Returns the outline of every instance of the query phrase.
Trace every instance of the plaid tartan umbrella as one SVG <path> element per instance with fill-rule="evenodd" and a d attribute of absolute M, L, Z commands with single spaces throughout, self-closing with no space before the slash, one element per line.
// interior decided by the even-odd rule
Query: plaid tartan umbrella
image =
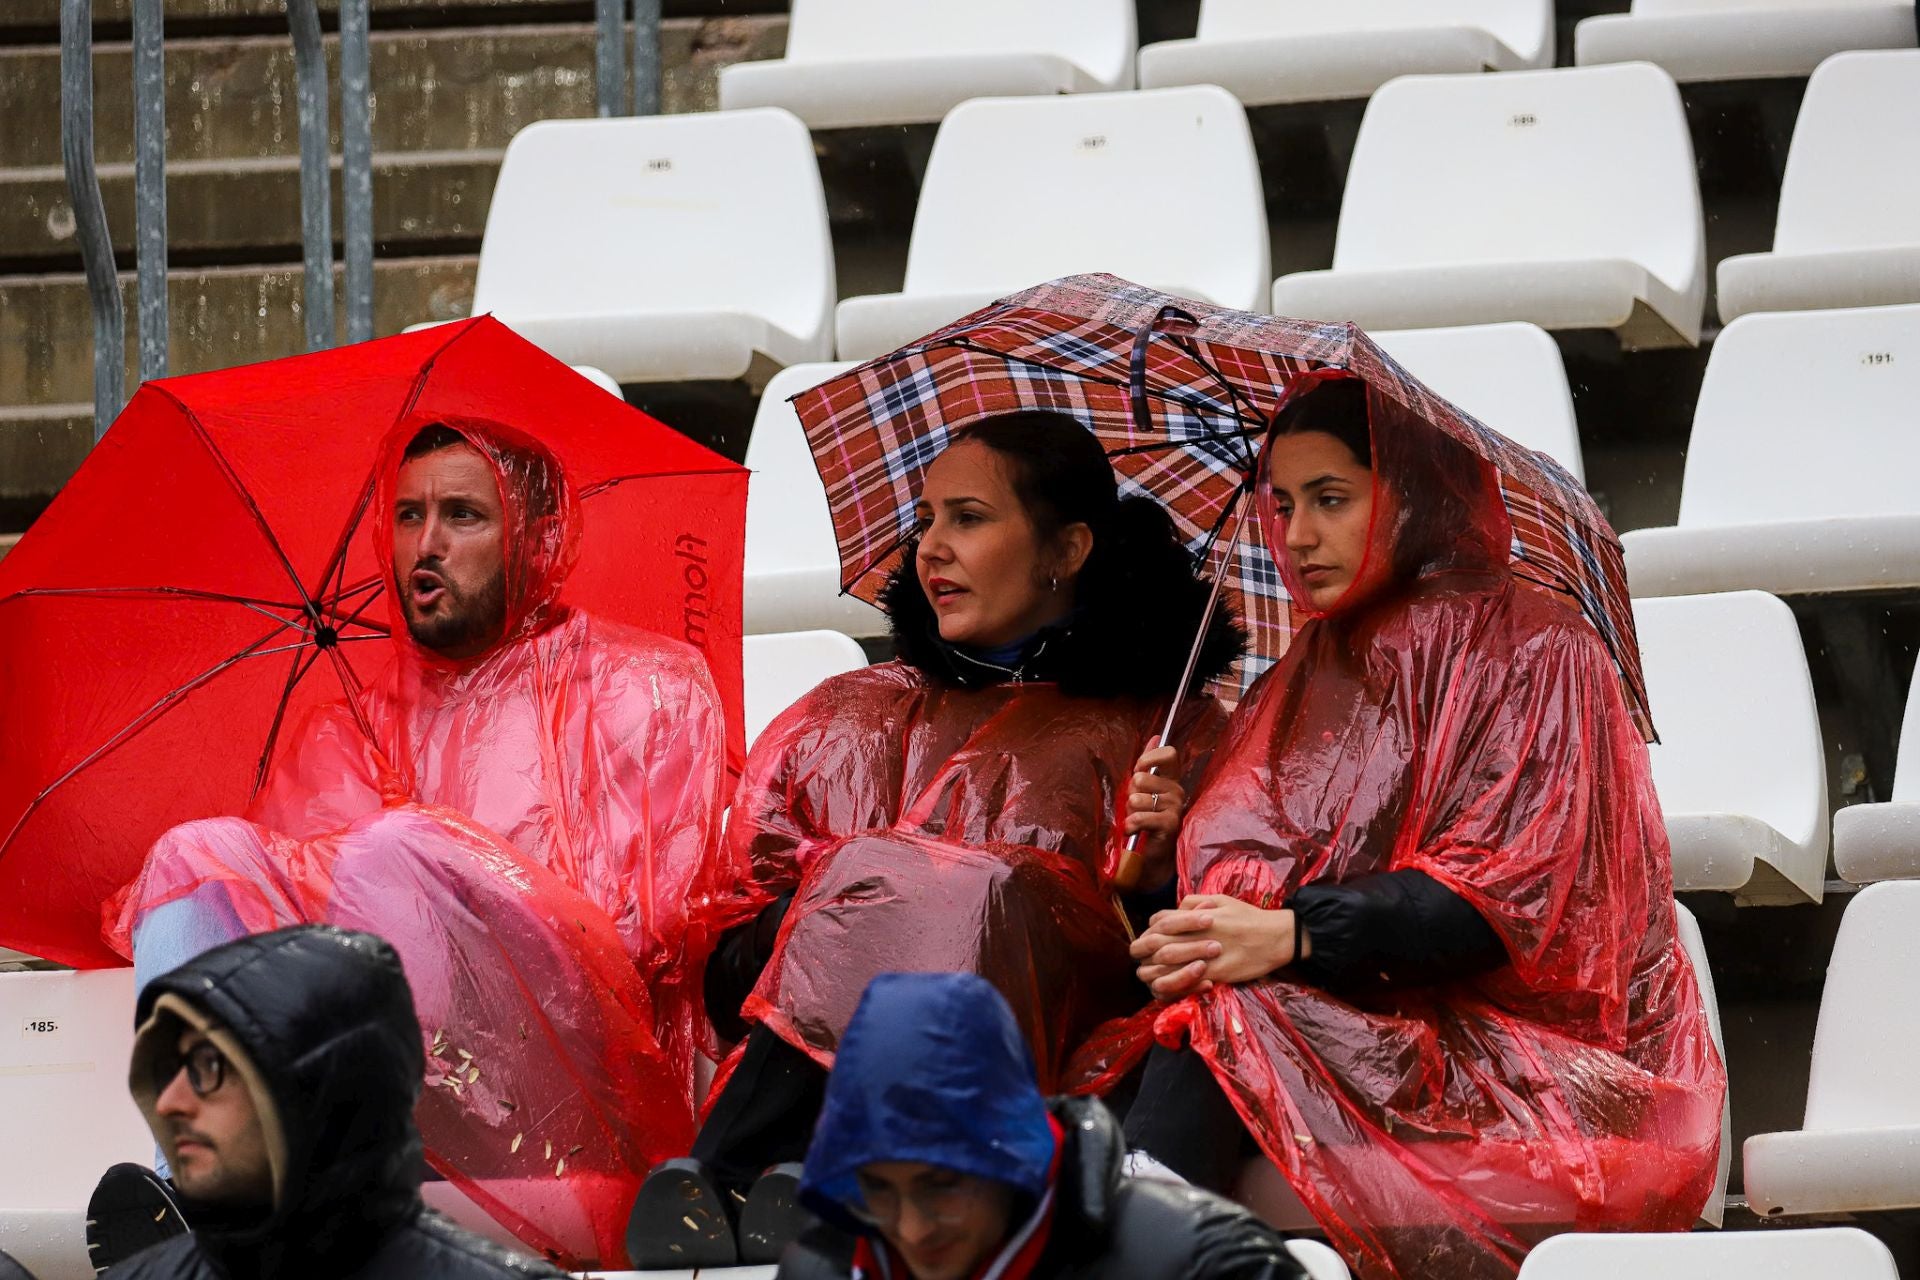
<path fill-rule="evenodd" d="M 1358 376 L 1421 423 L 1463 445 L 1495 469 L 1513 532 L 1510 565 L 1516 581 L 1574 600 L 1613 654 L 1636 725 L 1649 740 L 1653 733 L 1619 541 L 1583 486 L 1555 461 L 1509 440 L 1431 392 L 1351 323 L 1326 324 L 1241 312 L 1176 298 L 1106 275 L 1079 275 L 1050 282 L 1007 297 L 888 355 L 866 362 L 793 398 L 828 496 L 841 559 L 843 590 L 873 604 L 914 530 L 914 503 L 927 468 L 959 430 L 979 419 L 1019 409 L 1052 409 L 1077 417 L 1102 440 L 1125 493 L 1145 493 L 1166 506 L 1189 545 L 1237 598 L 1250 635 L 1249 654 L 1214 690 L 1231 703 L 1285 651 L 1295 626 L 1281 575 L 1260 536 L 1233 537 L 1265 433 L 1289 395 L 1319 370 L 1339 370 Z"/>

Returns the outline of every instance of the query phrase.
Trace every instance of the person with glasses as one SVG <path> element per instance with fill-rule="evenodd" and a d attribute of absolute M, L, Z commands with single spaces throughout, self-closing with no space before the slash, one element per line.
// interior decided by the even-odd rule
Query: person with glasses
<path fill-rule="evenodd" d="M 426 1210 L 418 1193 L 423 1171 L 421 1141 L 412 1116 L 424 1075 L 425 1049 L 410 989 L 395 950 L 376 936 L 325 926 L 296 926 L 221 945 L 149 983 L 138 998 L 129 1087 L 172 1170 L 171 1184 L 139 1164 L 116 1165 L 97 1187 L 88 1208 L 87 1238 L 93 1267 L 117 1280 L 502 1280 L 513 1277 L 560 1277 L 547 1263 L 509 1253 Z"/>
<path fill-rule="evenodd" d="M 1282 1280 L 1307 1274 L 1284 1240 L 1237 1204 L 1177 1182 L 1123 1176 L 1124 1144 L 1112 1115 L 1097 1098 L 1045 1098 L 1036 1084 L 1034 1061 L 1006 1001 L 991 983 L 973 974 L 880 974 L 868 987 L 843 1037 L 801 1179 L 800 1199 L 821 1221 L 786 1249 L 777 1280 L 861 1277 L 865 1280 L 1057 1280 L 1072 1276 L 1109 1280 Z"/>

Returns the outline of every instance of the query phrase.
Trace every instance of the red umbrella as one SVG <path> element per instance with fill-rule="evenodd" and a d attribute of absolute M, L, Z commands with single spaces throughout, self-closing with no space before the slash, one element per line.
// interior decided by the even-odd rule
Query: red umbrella
<path fill-rule="evenodd" d="M 597 616 L 688 641 L 705 651 L 728 714 L 730 761 L 742 759 L 740 592 L 747 471 L 608 395 L 490 317 L 340 349 L 144 385 L 60 496 L 0 565 L 0 702 L 8 717 L 0 741 L 0 944 L 85 968 L 123 963 L 100 939 L 100 905 L 134 876 L 152 839 L 179 821 L 242 812 L 263 773 L 280 728 L 308 706 L 358 686 L 385 656 L 387 583 L 375 560 L 371 506 L 379 444 L 402 416 L 439 413 L 501 420 L 541 439 L 558 457 L 583 501 L 582 551 L 562 599 Z"/>

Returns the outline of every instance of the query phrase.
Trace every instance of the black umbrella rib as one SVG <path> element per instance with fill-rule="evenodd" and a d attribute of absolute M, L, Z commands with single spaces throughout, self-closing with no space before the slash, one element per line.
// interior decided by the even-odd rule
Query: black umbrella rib
<path fill-rule="evenodd" d="M 740 468 L 734 467 L 693 469 L 668 472 L 639 473 L 609 477 L 582 489 L 579 496 L 582 501 L 602 494 L 630 481 L 724 475 L 734 474 Z"/>
<path fill-rule="evenodd" d="M 8 595 L 5 600 L 32 596 L 47 597 L 102 597 L 149 596 L 174 597 L 214 603 L 229 603 L 262 610 L 273 609 L 296 611 L 302 607 L 298 604 L 255 597 L 207 591 L 191 588 L 160 586 L 123 586 L 119 587 L 47 587 L 25 588 Z"/>
<path fill-rule="evenodd" d="M 371 589 L 365 600 L 351 613 L 338 621 L 335 631 L 343 631 L 348 627 L 359 626 L 383 636 L 390 634 L 390 629 L 384 625 L 362 620 L 361 615 L 372 605 L 380 599 L 383 585 L 378 578 L 365 580 L 350 587 L 345 587 L 326 605 L 328 618 L 340 618 L 341 603 L 348 597 L 358 592 Z"/>
<path fill-rule="evenodd" d="M 985 347 L 961 342 L 952 344 L 959 349 L 986 355 L 1013 364 L 1019 364 L 1088 382 L 1127 390 L 1131 388 L 1130 380 L 1103 376 L 1061 368 L 1033 358 L 995 351 Z M 1142 387 L 1144 395 L 1188 408 L 1220 416 L 1240 417 L 1237 410 L 1230 404 L 1224 407 L 1216 402 L 1197 401 L 1174 394 L 1169 390 Z"/>
<path fill-rule="evenodd" d="M 267 736 L 257 763 L 255 779 L 249 799 L 250 805 L 264 787 L 268 769 L 291 697 L 300 682 L 318 659 L 319 650 L 316 646 L 304 661 L 297 653 L 289 665 L 289 677 L 280 696 Z"/>
<path fill-rule="evenodd" d="M 331 554 L 327 565 L 319 581 L 318 597 L 325 598 L 329 584 L 344 577 L 346 562 L 353 538 L 371 503 L 375 486 L 375 475 L 370 472 L 352 511 Z M 405 412 L 410 412 L 424 384 L 416 385 Z M 334 600 L 346 594 L 347 589 L 342 585 Z"/>
<path fill-rule="evenodd" d="M 41 790 L 25 808 L 0 845 L 1 858 L 25 824 L 48 798 L 63 785 L 140 732 L 193 692 L 266 646 L 292 625 L 284 623 L 244 649 L 222 660 L 185 683 L 169 691 L 98 747 Z"/>
<path fill-rule="evenodd" d="M 187 406 L 162 383 L 156 382 L 153 388 L 174 403 L 185 417 L 195 436 L 248 512 L 296 591 L 300 594 L 302 607 L 310 617 L 317 618 L 314 602 L 308 595 L 291 561 L 267 522 L 256 500 L 240 481 L 230 463 L 214 445 L 209 434 L 192 409 Z"/>

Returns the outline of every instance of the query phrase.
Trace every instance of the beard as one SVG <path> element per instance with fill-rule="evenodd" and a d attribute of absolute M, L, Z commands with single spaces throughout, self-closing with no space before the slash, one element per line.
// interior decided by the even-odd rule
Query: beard
<path fill-rule="evenodd" d="M 419 614 L 403 576 L 395 583 L 410 636 L 422 647 L 435 652 L 469 649 L 497 639 L 502 632 L 505 614 L 505 574 L 502 568 L 473 590 L 453 580 L 437 560 L 418 562 L 409 572 L 424 569 L 438 573 L 445 585 L 444 595 L 429 615 Z"/>

